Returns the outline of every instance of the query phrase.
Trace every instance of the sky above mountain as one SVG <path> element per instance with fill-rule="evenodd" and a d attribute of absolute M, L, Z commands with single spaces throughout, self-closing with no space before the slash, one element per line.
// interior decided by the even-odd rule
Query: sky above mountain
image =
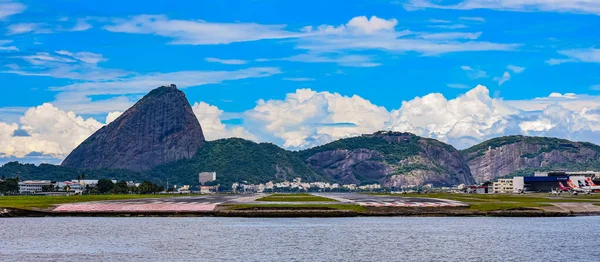
<path fill-rule="evenodd" d="M 11 161 L 59 163 L 76 146 L 95 131 L 116 118 L 151 89 L 173 83 L 185 92 L 209 140 L 230 137 L 241 137 L 260 142 L 271 142 L 291 150 L 303 149 L 346 137 L 383 130 L 405 131 L 447 142 L 461 149 L 493 137 L 516 134 L 558 137 L 600 144 L 600 0 L 368 0 L 292 1 L 261 0 L 231 1 L 132 1 L 94 0 L 0 1 L 0 163 Z"/>

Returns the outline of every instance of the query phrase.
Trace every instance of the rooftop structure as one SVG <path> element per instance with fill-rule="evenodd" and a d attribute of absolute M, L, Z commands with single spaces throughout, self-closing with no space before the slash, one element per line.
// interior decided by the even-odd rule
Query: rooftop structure
<path fill-rule="evenodd" d="M 199 180 L 200 184 L 204 185 L 205 183 L 215 181 L 216 179 L 216 172 L 200 172 L 199 175 Z"/>

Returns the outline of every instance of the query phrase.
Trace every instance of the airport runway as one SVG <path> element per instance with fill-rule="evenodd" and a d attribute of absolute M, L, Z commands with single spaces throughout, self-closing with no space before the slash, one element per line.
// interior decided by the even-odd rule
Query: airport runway
<path fill-rule="evenodd" d="M 60 205 L 53 209 L 52 212 L 64 213 L 75 212 L 91 212 L 96 213 L 109 212 L 212 212 L 218 205 L 225 204 L 338 204 L 357 204 L 362 206 L 381 207 L 432 207 L 455 206 L 466 206 L 466 204 L 457 201 L 427 198 L 421 198 L 385 195 L 373 195 L 350 193 L 318 193 L 317 195 L 333 199 L 340 202 L 261 202 L 255 200 L 269 194 L 233 195 L 235 194 L 215 194 L 198 196 L 163 198 L 155 198 L 99 201 L 67 204 Z"/>
<path fill-rule="evenodd" d="M 459 206 L 469 206 L 461 202 L 443 199 L 425 198 L 407 197 L 400 195 L 374 195 L 350 193 L 321 193 L 315 195 L 331 198 L 339 201 L 343 203 L 355 203 L 362 206 L 366 206 L 381 207 L 385 206 L 390 207 L 435 207 L 450 206 L 454 207 Z"/>
<path fill-rule="evenodd" d="M 249 201 L 264 196 L 260 194 L 252 195 L 238 195 L 212 194 L 210 195 L 183 197 L 178 196 L 170 198 L 150 198 L 140 199 L 118 200 L 99 201 L 67 204 L 62 204 L 51 211 L 54 212 L 95 212 L 93 213 L 102 212 L 192 212 L 212 212 L 218 205 L 231 202 L 234 203 Z"/>

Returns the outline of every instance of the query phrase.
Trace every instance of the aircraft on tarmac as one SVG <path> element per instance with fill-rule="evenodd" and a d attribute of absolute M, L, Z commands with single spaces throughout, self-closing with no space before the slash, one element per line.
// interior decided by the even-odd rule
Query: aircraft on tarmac
<path fill-rule="evenodd" d="M 588 178 L 587 176 L 586 180 L 583 181 L 585 182 L 578 181 L 579 185 L 580 188 L 589 190 L 594 191 L 600 191 L 600 186 L 596 185 L 589 176 Z"/>
<path fill-rule="evenodd" d="M 573 193 L 571 194 L 575 194 L 582 193 L 591 194 L 591 189 L 579 187 L 574 183 L 573 183 L 571 179 L 570 178 L 567 182 L 569 192 Z M 559 188 L 566 188 L 561 184 L 563 183 L 559 182 Z M 581 183 L 580 180 L 579 183 Z"/>

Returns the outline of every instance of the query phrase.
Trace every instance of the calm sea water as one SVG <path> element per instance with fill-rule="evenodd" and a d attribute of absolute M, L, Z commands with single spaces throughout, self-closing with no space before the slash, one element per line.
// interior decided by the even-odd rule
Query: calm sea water
<path fill-rule="evenodd" d="M 16 218 L 0 219 L 0 261 L 226 261 L 600 261 L 600 226 L 600 217 L 544 218 L 405 218 L 401 217 L 365 218 L 289 218 L 283 219 L 249 218 L 71 218 Z"/>

